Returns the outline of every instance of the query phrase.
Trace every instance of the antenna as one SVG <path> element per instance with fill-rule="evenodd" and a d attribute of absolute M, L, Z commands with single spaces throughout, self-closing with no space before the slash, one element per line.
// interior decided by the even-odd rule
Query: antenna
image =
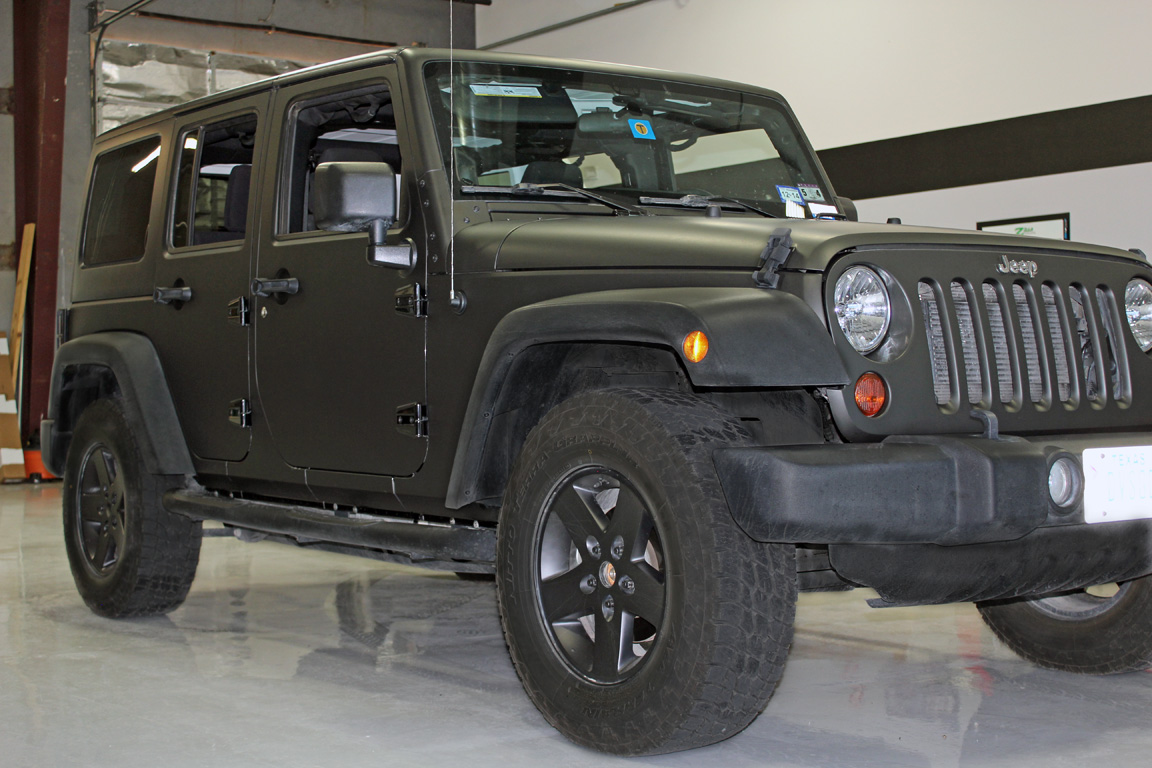
<path fill-rule="evenodd" d="M 448 255 L 450 286 L 449 298 L 454 307 L 457 302 L 457 297 L 455 289 L 454 259 L 455 219 L 455 153 L 454 136 L 456 119 L 454 101 L 455 88 L 454 77 L 454 0 L 449 0 L 449 14 L 450 18 L 449 37 L 449 67 L 450 111 L 449 147 L 450 155 L 448 184 L 450 200 L 450 230 L 448 234 Z"/>

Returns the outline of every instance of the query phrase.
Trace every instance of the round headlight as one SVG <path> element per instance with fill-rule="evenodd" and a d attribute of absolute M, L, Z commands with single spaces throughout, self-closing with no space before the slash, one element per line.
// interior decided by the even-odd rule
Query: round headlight
<path fill-rule="evenodd" d="M 1130 281 L 1127 286 L 1125 293 L 1125 310 L 1128 323 L 1135 339 L 1142 350 L 1146 352 L 1152 349 L 1152 286 L 1147 281 L 1138 278 Z"/>
<path fill-rule="evenodd" d="M 886 287 L 877 273 L 867 267 L 855 266 L 845 271 L 836 282 L 834 297 L 834 311 L 839 325 L 849 342 L 858 352 L 866 353 L 876 349 L 883 341 L 888 330 L 891 318 L 891 306 Z"/>

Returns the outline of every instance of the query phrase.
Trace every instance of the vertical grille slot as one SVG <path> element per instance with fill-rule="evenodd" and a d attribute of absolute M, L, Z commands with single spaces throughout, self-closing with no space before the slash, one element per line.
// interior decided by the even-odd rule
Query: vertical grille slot
<path fill-rule="evenodd" d="M 1069 364 L 1069 358 L 1072 352 L 1070 348 L 1070 340 L 1066 331 L 1068 323 L 1061 304 L 1058 300 L 1058 295 L 1051 284 L 1044 284 L 1041 289 L 1041 296 L 1044 307 L 1044 314 L 1052 344 L 1058 400 L 1063 403 L 1074 403 L 1074 389 Z"/>
<path fill-rule="evenodd" d="M 975 404 L 983 402 L 983 378 L 972 310 L 964 284 L 958 281 L 953 281 L 950 286 L 953 303 L 960 335 L 960 343 L 969 402 Z"/>
<path fill-rule="evenodd" d="M 930 356 L 934 392 L 937 405 L 944 405 L 952 401 L 952 381 L 949 362 L 949 351 L 946 343 L 941 312 L 941 303 L 933 284 L 921 280 L 918 284 L 918 296 L 924 320 Z"/>
<path fill-rule="evenodd" d="M 1043 341 L 1033 317 L 1032 295 L 1020 284 L 1016 282 L 1011 286 L 1024 349 L 1029 399 L 1034 403 L 1041 403 L 1044 398 L 1044 385 L 1040 360 L 1040 352 L 1043 347 Z"/>
<path fill-rule="evenodd" d="M 1103 347 L 1112 385 L 1113 398 L 1120 404 L 1127 405 L 1131 403 L 1131 386 L 1123 336 L 1120 335 L 1121 319 L 1115 296 L 1103 286 L 1096 289 L 1097 300 L 1102 324 L 1105 332 Z"/>
<path fill-rule="evenodd" d="M 1101 371 L 1107 371 L 1102 345 L 1091 307 L 1088 303 L 1087 293 L 1082 286 L 1075 284 L 1069 287 L 1069 296 L 1084 375 L 1084 388 L 1086 399 L 1101 406 L 1106 402 L 1107 396 L 1105 382 L 1107 374 L 1101 375 Z"/>
<path fill-rule="evenodd" d="M 999 398 L 1001 403 L 1008 405 L 1014 403 L 1019 375 L 1013 363 L 1014 340 L 1010 340 L 1010 332 L 1005 323 L 1004 313 L 996 285 L 986 281 L 982 286 L 982 290 L 992 336 L 991 340 L 994 353 Z"/>

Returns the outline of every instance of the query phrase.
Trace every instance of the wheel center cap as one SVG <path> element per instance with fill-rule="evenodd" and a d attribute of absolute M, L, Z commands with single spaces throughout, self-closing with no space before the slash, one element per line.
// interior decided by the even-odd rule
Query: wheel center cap
<path fill-rule="evenodd" d="M 599 571 L 600 580 L 605 586 L 610 587 L 614 586 L 617 576 L 615 566 L 610 562 L 606 561 L 601 564 Z"/>

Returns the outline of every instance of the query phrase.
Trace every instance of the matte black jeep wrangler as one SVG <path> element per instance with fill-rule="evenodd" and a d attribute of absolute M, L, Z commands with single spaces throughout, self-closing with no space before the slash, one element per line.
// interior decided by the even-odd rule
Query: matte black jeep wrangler
<path fill-rule="evenodd" d="M 203 520 L 221 521 L 246 540 L 263 538 L 495 578 L 506 639 L 525 689 L 547 719 L 576 743 L 625 755 L 707 745 L 737 733 L 758 715 L 776 687 L 790 646 L 796 591 L 873 587 L 882 606 L 974 601 L 991 629 L 1017 652 L 1043 666 L 1099 674 L 1152 665 L 1152 268 L 1134 254 L 1073 243 L 856 222 L 851 202 L 837 197 L 786 103 L 774 92 L 690 76 L 528 57 L 402 49 L 312 68 L 171 109 L 103 135 L 97 143 L 71 306 L 65 314 L 42 439 L 47 466 L 65 477 L 64 534 L 78 590 L 93 611 L 112 618 L 169 612 L 185 599 L 197 567 Z"/>

